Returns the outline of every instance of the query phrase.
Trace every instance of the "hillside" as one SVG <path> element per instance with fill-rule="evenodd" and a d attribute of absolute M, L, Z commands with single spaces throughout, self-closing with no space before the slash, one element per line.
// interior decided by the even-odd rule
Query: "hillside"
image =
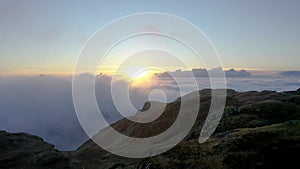
<path fill-rule="evenodd" d="M 96 169 L 121 168 L 144 169 L 180 169 L 184 168 L 211 169 L 229 169 L 233 168 L 244 169 L 285 168 L 295 168 L 300 160 L 300 90 L 287 92 L 280 92 L 267 91 L 257 92 L 253 91 L 247 92 L 237 92 L 233 90 L 227 90 L 227 96 L 226 107 L 222 118 L 212 137 L 203 144 L 198 144 L 198 138 L 207 114 L 210 104 L 210 96 L 211 90 L 200 90 L 201 100 L 199 113 L 195 125 L 184 140 L 178 145 L 169 151 L 160 155 L 144 159 L 132 159 L 116 156 L 98 147 L 95 143 L 90 140 L 85 143 L 75 151 L 71 152 L 59 152 L 53 148 L 53 146 L 44 142 L 39 138 L 25 134 L 11 134 L 4 132 L 0 132 L 0 168 L 20 168 L 20 166 L 33 166 L 28 168 L 51 168 Z M 181 97 L 175 101 L 167 104 L 164 113 L 157 119 L 150 123 L 145 124 L 141 123 L 134 123 L 126 119 L 123 119 L 111 125 L 117 130 L 126 135 L 134 137 L 143 138 L 156 135 L 164 131 L 173 123 L 177 116 L 180 105 Z M 147 111 L 151 105 L 158 105 L 163 103 L 153 102 L 147 102 L 140 113 Z M 103 128 L 98 134 L 106 131 Z"/>
<path fill-rule="evenodd" d="M 227 98 L 226 107 L 222 119 L 215 132 L 212 138 L 203 144 L 198 144 L 198 138 L 209 108 L 210 102 L 210 90 L 200 90 L 201 102 L 198 118 L 193 128 L 184 141 L 171 150 L 158 156 L 145 159 L 131 159 L 119 157 L 111 154 L 103 150 L 97 146 L 91 140 L 82 145 L 78 150 L 72 153 L 70 157 L 81 161 L 73 167 L 100 168 L 145 168 L 149 169 L 154 168 L 205 168 L 209 169 L 224 168 L 283 168 L 296 164 L 300 157 L 300 116 L 300 90 L 280 93 L 269 91 L 257 92 L 253 91 L 240 93 L 232 90 L 227 91 Z M 156 135 L 168 128 L 175 121 L 180 105 L 180 98 L 175 101 L 166 105 L 165 111 L 159 118 L 152 122 L 147 124 L 133 123 L 127 119 L 123 119 L 112 125 L 117 131 L 127 135 L 141 138 Z M 146 103 L 143 109 L 147 110 L 150 103 Z"/>

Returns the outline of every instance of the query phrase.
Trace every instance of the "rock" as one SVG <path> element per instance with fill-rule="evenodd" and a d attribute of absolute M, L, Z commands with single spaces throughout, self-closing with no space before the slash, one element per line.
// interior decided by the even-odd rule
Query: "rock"
<path fill-rule="evenodd" d="M 25 169 L 35 169 L 39 168 L 50 169 L 69 169 L 69 162 L 66 156 L 65 156 L 60 152 L 55 149 L 53 145 L 45 142 L 39 137 L 23 133 L 8 133 L 4 131 L 0 131 L 0 168 L 11 169 L 15 168 L 18 169 L 20 168 Z"/>
<path fill-rule="evenodd" d="M 71 163 L 77 164 L 81 164 L 81 160 L 75 159 L 71 159 Z"/>

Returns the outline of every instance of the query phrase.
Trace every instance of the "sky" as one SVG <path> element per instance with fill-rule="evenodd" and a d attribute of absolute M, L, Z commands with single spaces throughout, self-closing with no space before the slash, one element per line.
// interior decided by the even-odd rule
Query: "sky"
<path fill-rule="evenodd" d="M 299 48 L 300 44 L 299 34 L 300 26 L 300 2 L 296 0 L 264 0 L 242 1 L 238 0 L 218 1 L 209 1 L 189 0 L 185 1 L 171 0 L 157 1 L 159 0 L 147 1 L 143 0 L 135 1 L 108 0 L 104 1 L 45 1 L 29 0 L 25 1 L 17 0 L 0 0 L 0 71 L 2 75 L 29 74 L 71 74 L 74 68 L 78 54 L 89 37 L 99 28 L 113 20 L 123 16 L 140 12 L 164 12 L 184 18 L 191 22 L 203 31 L 216 47 L 222 61 L 224 68 L 237 68 L 267 70 L 300 70 Z"/>

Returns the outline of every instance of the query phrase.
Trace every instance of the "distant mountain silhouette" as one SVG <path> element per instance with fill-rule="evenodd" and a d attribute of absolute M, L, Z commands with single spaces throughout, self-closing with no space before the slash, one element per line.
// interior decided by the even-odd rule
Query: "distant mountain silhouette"
<path fill-rule="evenodd" d="M 279 73 L 284 76 L 295 76 L 300 77 L 300 71 L 286 71 Z"/>
<path fill-rule="evenodd" d="M 171 72 L 166 72 L 155 74 L 159 77 L 172 77 L 170 76 L 179 77 L 191 77 L 192 75 L 196 77 L 221 77 L 225 74 L 226 77 L 246 77 L 251 76 L 251 73 L 245 70 L 242 70 L 238 71 L 234 69 L 224 70 L 221 68 L 209 69 L 211 70 L 204 69 L 198 68 L 200 69 L 193 69 L 190 71 L 186 71 L 178 70 Z"/>

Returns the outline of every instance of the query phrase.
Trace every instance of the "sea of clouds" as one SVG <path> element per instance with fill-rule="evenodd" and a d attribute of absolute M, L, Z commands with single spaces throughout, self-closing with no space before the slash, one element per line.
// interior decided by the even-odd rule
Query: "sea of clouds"
<path fill-rule="evenodd" d="M 59 150 L 74 150 L 88 138 L 79 123 L 74 108 L 72 96 L 72 77 L 64 77 L 44 75 L 38 76 L 20 76 L 0 77 L 0 130 L 5 130 L 11 132 L 25 132 L 40 136 L 49 142 L 55 145 Z M 265 90 L 286 91 L 300 89 L 300 73 L 292 72 L 280 73 L 271 75 L 259 75 L 227 77 L 227 87 L 241 92 L 253 90 L 260 91 Z M 145 88 L 143 86 L 130 88 L 129 93 L 130 99 L 134 107 L 138 110 L 142 108 L 145 102 L 149 100 L 149 93 L 154 89 L 159 89 L 165 92 L 168 103 L 180 96 L 179 88 L 174 80 L 170 78 L 158 78 L 156 83 Z M 101 111 L 110 124 L 123 117 L 118 112 L 114 104 L 111 94 L 111 77 L 106 75 L 96 76 L 96 84 L 95 82 L 97 100 Z M 197 77 L 197 81 L 199 89 L 210 88 L 209 78 L 203 77 Z M 180 79 L 186 86 L 183 93 L 189 93 L 190 79 L 182 77 Z M 120 90 L 126 90 L 128 84 L 125 80 L 114 81 L 120 88 Z M 128 115 L 136 114 L 128 107 Z M 95 77 L 87 74 L 85 76 L 88 78 Z M 126 105 L 123 106 L 126 112 Z"/>

